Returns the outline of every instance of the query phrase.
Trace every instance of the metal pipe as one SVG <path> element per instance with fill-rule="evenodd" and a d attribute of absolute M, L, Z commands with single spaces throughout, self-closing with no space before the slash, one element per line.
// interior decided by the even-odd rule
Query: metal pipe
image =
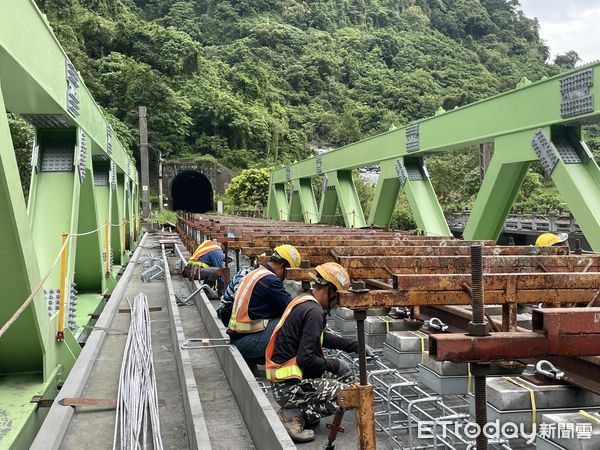
<path fill-rule="evenodd" d="M 366 318 L 367 314 L 367 310 L 354 310 L 354 317 L 357 323 L 358 356 L 359 360 L 359 380 L 361 385 L 367 385 L 368 382 L 367 371 L 366 350 L 365 339 L 364 322 Z"/>

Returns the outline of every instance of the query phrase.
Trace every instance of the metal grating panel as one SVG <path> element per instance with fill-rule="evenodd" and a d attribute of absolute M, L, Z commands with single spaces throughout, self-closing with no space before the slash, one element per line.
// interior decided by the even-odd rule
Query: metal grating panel
<path fill-rule="evenodd" d="M 94 186 L 108 186 L 109 184 L 109 174 L 107 170 L 95 170 L 94 173 Z"/>
<path fill-rule="evenodd" d="M 419 165 L 411 164 L 407 164 L 405 167 L 406 172 L 409 180 L 414 181 L 423 181 L 424 179 L 423 173 L 420 166 Z"/>
<path fill-rule="evenodd" d="M 74 152 L 72 149 L 54 148 L 47 148 L 42 150 L 41 165 L 40 172 L 69 172 L 74 170 Z"/>
<path fill-rule="evenodd" d="M 541 163 L 543 168 L 547 175 L 551 175 L 558 161 L 558 157 L 555 152 L 551 143 L 543 133 L 541 129 L 537 129 L 532 140 L 532 146 Z"/>
<path fill-rule="evenodd" d="M 107 124 L 106 130 L 107 142 L 107 152 L 110 156 L 112 153 L 112 144 L 113 130 L 110 124 Z"/>
<path fill-rule="evenodd" d="M 581 164 L 582 160 L 576 150 L 568 140 L 564 138 L 557 139 L 553 139 L 553 143 L 562 161 L 566 164 Z"/>
<path fill-rule="evenodd" d="M 87 162 L 87 135 L 82 131 L 80 132 L 79 149 L 79 164 L 78 164 L 80 180 L 82 184 L 86 176 Z"/>
<path fill-rule="evenodd" d="M 416 151 L 420 149 L 419 136 L 419 125 L 417 122 L 406 127 L 406 151 L 411 152 Z"/>
<path fill-rule="evenodd" d="M 405 185 L 408 178 L 408 176 L 404 167 L 402 164 L 402 161 L 398 158 L 395 163 L 395 167 L 398 179 L 399 179 L 400 185 L 403 188 Z"/>
<path fill-rule="evenodd" d="M 80 104 L 77 95 L 77 90 L 79 86 L 79 82 L 78 75 L 77 71 L 73 65 L 70 61 L 66 60 L 65 63 L 65 72 L 67 87 L 67 110 L 75 117 L 80 116 Z"/>
<path fill-rule="evenodd" d="M 316 170 L 319 175 L 321 175 L 323 174 L 322 165 L 322 153 L 321 155 L 320 153 L 316 155 Z"/>
<path fill-rule="evenodd" d="M 594 100 L 589 88 L 593 85 L 593 69 L 588 69 L 583 71 L 560 79 L 560 90 L 561 96 L 560 113 L 562 118 L 574 116 L 594 111 Z"/>
<path fill-rule="evenodd" d="M 71 121 L 64 116 L 60 114 L 22 114 L 21 117 L 26 120 L 30 123 L 35 127 L 40 128 L 67 128 L 71 126 Z"/>

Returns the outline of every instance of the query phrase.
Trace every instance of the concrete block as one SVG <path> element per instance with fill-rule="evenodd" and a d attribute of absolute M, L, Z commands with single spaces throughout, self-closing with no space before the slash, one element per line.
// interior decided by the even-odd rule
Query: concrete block
<path fill-rule="evenodd" d="M 382 347 L 385 340 L 386 334 L 378 334 L 366 333 L 365 331 L 365 340 L 366 344 L 372 347 L 376 348 L 380 348 Z"/>
<path fill-rule="evenodd" d="M 519 383 L 532 389 L 534 393 L 537 408 L 541 409 L 552 408 L 565 408 L 600 407 L 600 396 L 571 385 L 561 385 L 557 384 L 545 385 L 536 385 L 523 378 L 516 378 Z M 524 409 L 531 409 L 530 391 L 503 378 L 494 378 L 487 381 L 487 398 L 489 403 L 501 411 Z"/>
<path fill-rule="evenodd" d="M 354 320 L 354 311 L 351 309 L 343 307 L 340 307 L 332 309 L 331 314 L 334 315 L 334 314 L 344 319 L 350 319 Z M 386 308 L 373 308 L 368 310 L 367 311 L 367 316 L 381 316 L 386 315 Z"/>
<path fill-rule="evenodd" d="M 545 429 L 549 432 L 543 437 L 538 437 L 536 444 L 536 450 L 546 450 L 560 448 L 567 450 L 597 450 L 600 446 L 600 423 L 593 420 L 579 413 L 566 413 L 562 414 L 543 414 L 541 422 L 549 426 Z M 600 416 L 591 414 L 599 419 L 600 421 Z"/>
<path fill-rule="evenodd" d="M 391 347 L 401 352 L 418 352 L 420 355 L 421 349 L 421 334 L 423 337 L 423 341 L 424 350 L 428 351 L 429 340 L 427 335 L 422 333 L 406 331 L 390 331 L 386 337 L 385 343 Z"/>
<path fill-rule="evenodd" d="M 356 321 L 353 319 L 345 319 L 342 317 L 337 315 L 333 315 L 336 330 L 342 333 L 355 332 L 356 328 Z"/>
<path fill-rule="evenodd" d="M 383 356 L 398 368 L 403 369 L 412 368 L 416 368 L 418 364 L 420 364 L 422 358 L 421 351 L 417 352 L 399 351 L 395 348 L 384 342 L 383 347 Z"/>
<path fill-rule="evenodd" d="M 405 321 L 401 319 L 394 319 L 387 316 L 370 316 L 365 321 L 365 332 L 369 333 L 378 334 L 384 334 L 391 331 L 397 331 L 406 330 L 407 328 Z"/>

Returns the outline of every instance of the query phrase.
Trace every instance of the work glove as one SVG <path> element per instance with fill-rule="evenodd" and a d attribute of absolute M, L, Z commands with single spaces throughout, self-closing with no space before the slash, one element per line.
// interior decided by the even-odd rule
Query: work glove
<path fill-rule="evenodd" d="M 374 348 L 368 345 L 365 345 L 366 355 L 367 357 L 372 358 L 376 356 Z"/>
<path fill-rule="evenodd" d="M 349 364 L 349 363 L 342 359 L 336 358 L 334 359 L 336 359 L 338 363 L 338 367 L 336 371 L 334 373 L 338 378 L 342 378 L 350 374 L 351 372 L 351 368 Z"/>

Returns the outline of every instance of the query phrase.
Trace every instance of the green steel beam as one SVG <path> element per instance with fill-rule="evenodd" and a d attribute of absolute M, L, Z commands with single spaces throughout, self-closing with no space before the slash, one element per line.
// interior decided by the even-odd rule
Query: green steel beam
<path fill-rule="evenodd" d="M 395 160 L 388 160 L 381 163 L 380 174 L 376 185 L 369 217 L 369 223 L 376 226 L 386 228 L 390 226 L 392 219 L 395 206 L 401 186 L 395 167 Z"/>
<path fill-rule="evenodd" d="M 494 143 L 495 150 L 463 233 L 464 239 L 496 239 L 500 236 L 507 216 L 511 209 L 531 162 L 537 158 L 531 147 L 531 132 L 521 132 L 497 138 Z"/>
<path fill-rule="evenodd" d="M 418 159 L 412 161 L 405 158 L 404 162 L 407 173 L 407 178 L 404 185 L 404 192 L 406 194 L 418 228 L 424 231 L 425 235 L 442 236 L 452 236 L 441 207 L 434 191 L 426 169 L 422 162 Z M 412 179 L 411 173 L 420 174 L 415 177 L 420 179 Z"/>
<path fill-rule="evenodd" d="M 359 228 L 367 227 L 363 212 L 352 176 L 352 170 L 341 170 L 336 172 L 327 173 L 328 183 L 334 187 L 337 194 L 337 198 L 346 227 Z"/>
<path fill-rule="evenodd" d="M 563 124 L 589 119 L 599 114 L 597 107 L 592 111 L 569 117 L 561 118 L 560 107 L 561 103 L 560 80 L 565 77 L 591 69 L 593 78 L 589 91 L 591 96 L 597 99 L 600 97 L 600 61 L 592 64 L 543 80 L 428 118 L 414 122 L 418 127 L 418 148 L 411 151 L 407 150 L 407 127 L 400 128 L 333 150 L 322 155 L 320 165 L 323 172 L 354 169 L 409 155 L 416 156 L 434 152 L 465 148 L 472 145 L 493 141 L 495 137 L 520 131 L 531 130 L 553 124 Z M 273 171 L 272 183 L 284 183 L 290 178 L 316 177 L 319 173 L 317 166 L 318 158 L 313 157 Z"/>
<path fill-rule="evenodd" d="M 334 185 L 330 184 L 327 175 L 324 175 L 323 180 L 323 186 L 320 207 L 320 222 L 333 225 L 336 224 L 336 214 L 339 203 L 338 200 L 338 195 Z"/>
<path fill-rule="evenodd" d="M 75 90 L 79 105 L 79 115 L 72 115 L 67 105 L 67 94 L 66 65 L 69 60 L 54 34 L 50 25 L 33 0 L 24 0 L 16 2 L 11 0 L 0 0 L 0 77 L 5 95 L 6 110 L 23 115 L 59 115 L 70 126 L 79 126 L 97 146 L 102 154 L 114 160 L 122 173 L 127 173 L 133 162 L 115 135 L 112 140 L 112 151 L 109 155 L 107 132 L 108 123 L 100 108 L 95 102 L 78 73 L 76 75 L 79 85 Z M 137 173 L 129 176 L 137 183 Z"/>
<path fill-rule="evenodd" d="M 33 0 L 0 0 L 0 146 L 0 237 L 0 282 L 4 289 L 0 301 L 0 326 L 4 325 L 39 284 L 42 276 L 52 267 L 61 246 L 61 233 L 85 233 L 85 237 L 71 237 L 67 252 L 66 285 L 76 282 L 87 307 L 95 311 L 103 295 L 114 283 L 114 269 L 109 278 L 104 277 L 101 254 L 106 239 L 103 224 L 110 218 L 117 224 L 125 217 L 130 218 L 129 231 L 134 245 L 141 232 L 137 222 L 139 207 L 138 178 L 133 160 L 123 147 L 54 35 L 49 24 Z M 49 315 L 44 293 L 40 291 L 29 306 L 0 339 L 0 416 L 11 429 L 0 431 L 0 448 L 26 448 L 45 413 L 30 403 L 33 392 L 52 399 L 60 381 L 65 379 L 81 349 L 66 325 L 64 342 L 57 342 L 58 315 L 51 309 Z M 5 110 L 19 114 L 36 128 L 31 184 L 27 207 L 24 200 Z M 113 247 L 118 264 L 127 261 L 123 254 L 126 243 L 119 227 L 108 241 Z M 43 289 L 59 289 L 62 282 L 58 263 L 43 285 Z M 85 321 L 79 317 L 76 323 L 81 331 Z M 65 322 L 70 321 L 67 307 Z M 111 197 L 110 175 L 114 192 Z"/>
<path fill-rule="evenodd" d="M 289 214 L 288 202 L 286 196 L 284 183 L 271 183 L 269 190 L 269 193 L 267 207 L 267 216 L 276 220 L 286 220 Z"/>
<path fill-rule="evenodd" d="M 311 178 L 302 178 L 304 179 L 292 180 L 293 189 L 298 192 L 298 198 L 299 198 L 303 221 L 309 223 L 318 223 L 319 219 L 319 213 L 311 183 Z"/>
<path fill-rule="evenodd" d="M 13 147 L 1 89 L 0 90 L 0 209 L 2 216 L 0 223 L 0 259 L 2 266 L 0 273 L 0 283 L 3 288 L 3 294 L 0 298 L 0 324 L 4 324 L 14 313 L 40 282 L 39 266 L 37 265 L 36 252 L 31 235 L 19 173 Z M 0 373 L 21 372 L 37 373 L 40 382 L 44 378 L 42 373 L 44 365 L 51 365 L 55 363 L 52 345 L 43 338 L 49 333 L 50 325 L 43 296 L 39 293 L 32 304 L 5 334 L 0 340 Z"/>
<path fill-rule="evenodd" d="M 300 192 L 292 186 L 290 190 L 289 212 L 287 219 L 289 221 L 300 222 L 304 221 L 304 217 L 302 209 L 301 199 L 300 196 Z"/>

